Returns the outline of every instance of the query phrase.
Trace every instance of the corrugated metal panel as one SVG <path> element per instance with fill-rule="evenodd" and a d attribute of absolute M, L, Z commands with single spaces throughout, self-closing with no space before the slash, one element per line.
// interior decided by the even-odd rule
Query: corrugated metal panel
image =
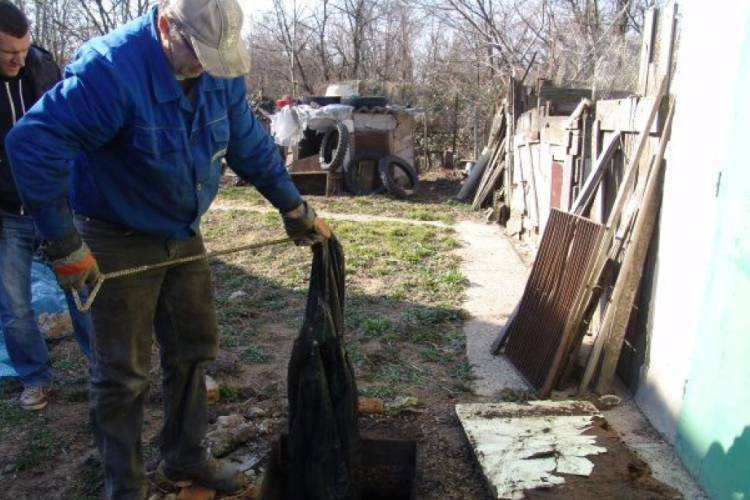
<path fill-rule="evenodd" d="M 548 393 L 552 385 L 549 380 L 554 374 L 552 369 L 559 351 L 564 350 L 567 339 L 564 339 L 566 324 L 578 297 L 585 285 L 586 273 L 592 257 L 598 250 L 598 243 L 603 230 L 602 225 L 581 217 L 552 209 L 539 249 L 517 312 L 508 330 L 505 354 L 535 389 Z"/>

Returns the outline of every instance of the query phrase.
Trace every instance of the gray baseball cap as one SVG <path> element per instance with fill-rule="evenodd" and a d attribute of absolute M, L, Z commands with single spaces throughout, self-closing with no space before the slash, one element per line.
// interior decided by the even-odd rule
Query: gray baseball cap
<path fill-rule="evenodd" d="M 179 23 L 189 37 L 198 59 L 206 72 L 213 76 L 221 78 L 233 78 L 248 73 L 251 66 L 249 53 L 242 39 L 243 13 L 236 0 L 174 0 L 170 5 L 169 12 Z"/>

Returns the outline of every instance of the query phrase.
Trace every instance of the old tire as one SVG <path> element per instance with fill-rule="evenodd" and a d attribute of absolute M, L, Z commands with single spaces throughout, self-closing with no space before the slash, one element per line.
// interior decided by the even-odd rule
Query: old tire
<path fill-rule="evenodd" d="M 381 159 L 378 166 L 378 170 L 382 183 L 388 191 L 394 196 L 401 199 L 409 197 L 418 192 L 419 188 L 418 174 L 415 168 L 408 163 L 403 159 L 394 155 L 387 155 Z"/>
<path fill-rule="evenodd" d="M 337 123 L 335 127 L 327 131 L 324 135 L 321 143 L 320 152 L 320 165 L 322 170 L 337 171 L 342 166 L 344 158 L 348 150 L 349 142 L 349 133 L 347 127 L 341 123 Z"/>
<path fill-rule="evenodd" d="M 344 172 L 344 183 L 346 190 L 356 195 L 372 195 L 381 193 L 386 189 L 382 183 L 379 174 L 379 164 L 383 154 L 371 152 L 360 152 L 352 157 L 345 165 Z"/>

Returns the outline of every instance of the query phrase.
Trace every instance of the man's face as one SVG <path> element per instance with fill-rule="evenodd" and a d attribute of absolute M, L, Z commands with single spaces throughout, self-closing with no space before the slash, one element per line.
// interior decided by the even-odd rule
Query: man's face
<path fill-rule="evenodd" d="M 177 30 L 171 30 L 172 40 L 171 63 L 176 74 L 182 75 L 187 78 L 195 78 L 201 75 L 204 71 L 202 66 L 187 36 L 176 31 Z"/>
<path fill-rule="evenodd" d="M 22 38 L 17 38 L 1 31 L 0 32 L 0 76 L 7 78 L 11 78 L 16 77 L 24 66 L 26 57 L 30 46 L 30 32 L 27 32 Z"/>

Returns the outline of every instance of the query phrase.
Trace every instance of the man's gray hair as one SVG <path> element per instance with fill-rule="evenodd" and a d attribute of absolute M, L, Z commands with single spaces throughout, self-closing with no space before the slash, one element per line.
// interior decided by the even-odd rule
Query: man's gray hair
<path fill-rule="evenodd" d="M 170 13 L 171 8 L 172 0 L 159 0 L 159 5 L 158 7 L 159 13 L 164 14 L 171 18 L 169 15 L 171 12 Z"/>

